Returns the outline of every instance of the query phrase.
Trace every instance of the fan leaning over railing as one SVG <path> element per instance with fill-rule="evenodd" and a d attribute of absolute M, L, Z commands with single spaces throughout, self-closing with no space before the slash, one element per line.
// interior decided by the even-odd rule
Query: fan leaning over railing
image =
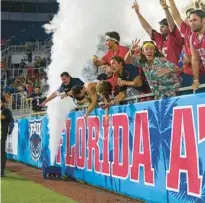
<path fill-rule="evenodd" d="M 38 115 L 41 116 L 46 114 L 46 111 L 37 112 L 33 112 L 30 104 L 31 104 L 32 99 L 25 99 L 24 102 L 27 105 L 21 105 L 22 108 L 18 109 L 13 109 L 11 110 L 16 112 L 21 111 L 21 113 L 25 113 L 23 115 L 19 113 L 20 114 L 14 114 L 15 118 L 20 118 L 33 115 L 38 116 Z M 153 96 L 153 94 L 152 93 L 148 93 L 150 94 L 138 95 L 134 96 L 125 98 L 123 101 L 127 102 L 132 101 L 132 103 L 134 102 L 138 102 L 139 99 Z M 186 93 L 184 92 L 188 91 L 192 90 L 192 86 L 188 86 L 190 87 L 184 87 L 179 89 L 178 93 Z M 88 104 L 79 105 L 78 106 L 76 102 L 77 107 L 74 109 L 72 110 L 75 111 L 84 109 L 88 107 Z M 203 84 L 198 87 L 200 88 L 205 88 L 205 84 Z M 99 103 L 99 106 L 103 105 L 101 104 L 103 103 Z"/>

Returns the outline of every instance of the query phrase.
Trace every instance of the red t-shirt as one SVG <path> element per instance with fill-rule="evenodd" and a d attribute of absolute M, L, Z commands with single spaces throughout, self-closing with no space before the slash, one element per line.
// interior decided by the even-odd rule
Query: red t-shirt
<path fill-rule="evenodd" d="M 111 83 L 112 87 L 112 88 L 114 95 L 117 95 L 119 93 L 119 89 L 118 80 L 119 77 L 115 75 L 113 75 L 113 76 L 108 78 L 107 80 L 106 78 L 106 81 Z"/>
<path fill-rule="evenodd" d="M 185 49 L 183 50 L 185 50 L 185 54 L 189 56 L 191 55 L 190 46 L 189 41 L 190 43 L 190 38 L 192 34 L 192 32 L 190 26 L 188 25 L 184 22 L 182 22 L 180 26 L 180 31 L 184 36 L 184 45 Z"/>
<path fill-rule="evenodd" d="M 105 54 L 106 55 L 102 57 L 102 60 L 108 63 L 110 63 L 112 57 L 117 56 L 119 56 L 123 58 L 123 60 L 125 56 L 129 50 L 127 47 L 121 46 L 119 44 L 119 47 L 118 51 L 114 53 L 112 50 L 110 50 Z"/>
<path fill-rule="evenodd" d="M 184 22 L 182 22 L 180 26 L 180 31 L 184 36 L 184 53 L 188 56 L 190 57 L 191 56 L 190 43 L 190 38 L 192 34 L 192 32 L 190 26 L 188 25 Z M 191 63 L 187 64 L 184 64 L 184 73 L 186 74 L 193 75 L 193 73 Z"/>
<path fill-rule="evenodd" d="M 168 40 L 159 33 L 154 30 L 152 32 L 152 40 L 154 40 L 160 52 L 165 55 L 166 58 L 171 62 L 177 65 L 179 61 L 180 55 L 184 44 L 184 40 L 179 31 L 177 27 L 176 26 L 173 32 L 169 32 L 168 36 Z"/>
<path fill-rule="evenodd" d="M 201 72 L 205 73 L 205 32 L 201 40 L 199 42 L 197 35 L 197 33 L 192 33 L 191 37 L 191 41 L 193 46 L 199 55 L 201 60 Z"/>

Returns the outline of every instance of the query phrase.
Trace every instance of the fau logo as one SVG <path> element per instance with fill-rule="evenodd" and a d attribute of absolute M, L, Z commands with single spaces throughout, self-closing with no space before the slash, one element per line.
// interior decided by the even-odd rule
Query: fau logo
<path fill-rule="evenodd" d="M 38 161 L 41 155 L 42 146 L 42 142 L 41 129 L 42 120 L 31 120 L 33 121 L 29 121 L 29 138 L 30 144 L 29 144 L 31 156 L 34 161 Z"/>

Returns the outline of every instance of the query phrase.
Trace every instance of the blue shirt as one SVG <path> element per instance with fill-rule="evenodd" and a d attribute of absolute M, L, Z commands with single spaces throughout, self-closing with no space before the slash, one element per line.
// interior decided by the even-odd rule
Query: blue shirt
<path fill-rule="evenodd" d="M 62 83 L 60 87 L 59 87 L 57 91 L 61 93 L 63 92 L 67 93 L 68 92 L 72 89 L 73 86 L 77 86 L 80 85 L 78 86 L 84 85 L 84 83 L 81 79 L 77 78 L 74 78 L 70 77 L 70 83 L 68 84 L 64 84 Z"/>
<path fill-rule="evenodd" d="M 123 79 L 121 80 L 130 81 L 134 81 L 135 78 L 140 75 L 139 71 L 139 67 L 137 66 L 135 66 L 131 64 L 126 64 L 123 68 L 122 74 L 118 76 L 120 77 L 119 78 Z M 122 92 L 126 90 L 127 88 L 127 86 L 123 86 L 119 88 L 119 91 Z"/>

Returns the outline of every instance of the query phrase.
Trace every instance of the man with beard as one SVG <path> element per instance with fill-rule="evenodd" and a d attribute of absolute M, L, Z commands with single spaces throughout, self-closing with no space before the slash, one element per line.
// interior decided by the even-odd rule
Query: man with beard
<path fill-rule="evenodd" d="M 72 78 L 69 74 L 68 72 L 63 72 L 62 74 L 61 72 L 60 78 L 61 76 L 62 83 L 58 90 L 57 90 L 54 92 L 48 97 L 47 97 L 43 103 L 41 103 L 41 106 L 45 106 L 47 103 L 55 98 L 59 95 L 62 94 L 61 98 L 63 98 L 67 96 L 68 96 L 72 97 L 72 93 L 71 90 L 73 86 L 79 85 L 83 85 L 84 83 L 81 79 L 77 78 Z"/>
<path fill-rule="evenodd" d="M 205 12 L 201 10 L 195 10 L 190 13 L 190 26 L 193 33 L 192 34 L 190 39 L 190 43 L 192 59 L 192 63 L 194 79 L 193 84 L 193 90 L 197 90 L 199 86 L 200 82 L 205 84 L 205 74 L 202 75 L 204 75 L 204 76 L 199 82 L 200 72 L 203 73 L 205 73 L 205 17 Z"/>
<path fill-rule="evenodd" d="M 116 32 L 112 31 L 114 32 L 107 32 L 105 35 L 106 43 L 107 49 L 108 47 L 108 52 L 100 59 L 96 56 L 93 57 L 93 63 L 98 67 L 104 64 L 110 64 L 111 58 L 115 56 L 119 56 L 123 58 L 124 58 L 126 54 L 129 50 L 127 47 L 122 46 L 119 44 L 120 40 L 120 35 Z"/>
<path fill-rule="evenodd" d="M 166 3 L 166 0 L 160 0 L 160 3 L 165 13 L 166 16 L 167 17 L 159 22 L 160 26 L 160 33 L 152 29 L 151 25 L 147 22 L 140 12 L 139 10 L 139 6 L 136 1 L 134 2 L 132 8 L 136 10 L 135 11 L 137 15 L 142 26 L 149 35 L 153 41 L 155 41 L 157 47 L 162 54 L 171 62 L 177 65 L 179 60 L 180 55 L 183 47 L 184 41 L 178 29 L 175 24 L 173 19 L 169 11 L 168 7 Z"/>
<path fill-rule="evenodd" d="M 191 62 L 190 40 L 192 33 L 189 23 L 189 20 L 190 12 L 194 10 L 195 9 L 188 9 L 186 12 L 186 18 L 184 21 L 182 18 L 179 11 L 176 6 L 174 0 L 169 0 L 170 4 L 170 7 L 172 15 L 176 23 L 180 29 L 180 31 L 182 34 L 184 38 L 184 43 L 182 59 L 183 70 L 183 74 L 182 76 L 183 78 L 182 87 L 184 87 L 192 85 L 193 81 L 193 74 Z"/>

